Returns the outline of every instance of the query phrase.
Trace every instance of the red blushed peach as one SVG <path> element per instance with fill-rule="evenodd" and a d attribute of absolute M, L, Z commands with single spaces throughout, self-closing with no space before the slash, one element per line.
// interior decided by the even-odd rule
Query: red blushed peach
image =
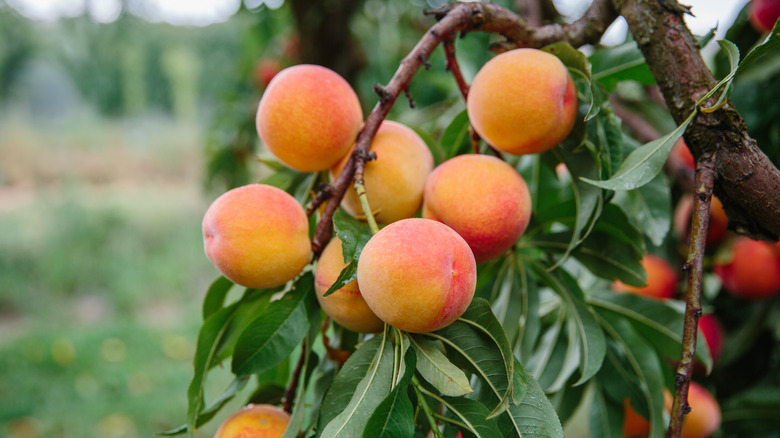
<path fill-rule="evenodd" d="M 256 119 L 256 125 L 259 136 L 271 153 L 291 168 L 305 172 L 319 171 L 330 168 L 349 151 L 362 125 L 362 110 L 356 94 L 349 84 L 338 74 L 324 67 L 313 65 L 297 65 L 280 71 L 269 84 L 259 104 Z"/>
<path fill-rule="evenodd" d="M 715 315 L 711 314 L 701 315 L 698 321 L 698 330 L 705 340 L 714 364 L 720 355 L 723 345 L 723 331 Z"/>
<path fill-rule="evenodd" d="M 567 137 L 574 125 L 577 114 L 577 95 L 574 83 L 566 68 L 557 57 L 541 50 L 524 48 L 509 51 L 496 56 L 485 64 L 476 75 L 470 88 L 467 103 L 467 109 L 472 126 L 490 145 L 504 152 L 518 155 L 542 152 L 555 146 Z"/>
<path fill-rule="evenodd" d="M 205 213 L 202 224 L 205 252 L 210 261 L 229 279 L 235 283 L 250 288 L 267 288 L 281 285 L 296 277 L 309 262 L 310 246 L 308 220 L 302 207 L 291 195 L 275 187 L 259 184 L 252 184 L 230 190 L 215 200 Z"/>
<path fill-rule="evenodd" d="M 364 174 L 364 182 L 369 205 L 375 213 L 375 219 L 382 224 L 388 224 L 398 220 L 415 216 L 419 210 L 423 199 L 423 189 L 427 179 L 433 168 L 433 157 L 425 142 L 411 129 L 399 123 L 385 120 L 380 126 L 369 149 L 376 154 L 376 159 L 366 163 Z M 352 186 L 345 194 L 341 204 L 349 214 L 356 217 L 364 216 L 358 194 Z M 332 179 L 341 172 L 349 158 L 349 153 L 330 171 Z"/>
<path fill-rule="evenodd" d="M 724 288 L 736 296 L 748 299 L 765 299 L 775 296 L 780 290 L 780 256 L 772 243 L 750 239 L 741 235 L 735 239 L 732 249 L 731 260 L 714 265 L 714 271 L 721 278 Z"/>
<path fill-rule="evenodd" d="M 641 287 L 631 286 L 618 281 L 613 284 L 613 290 L 620 292 L 626 292 L 658 299 L 673 298 L 675 294 L 677 279 L 677 274 L 671 266 L 665 259 L 648 253 L 643 259 L 641 263 L 647 273 L 647 284 Z"/>
<path fill-rule="evenodd" d="M 675 143 L 671 151 L 672 159 L 676 160 L 682 165 L 691 170 L 695 170 L 695 161 L 693 156 L 690 150 L 684 140 L 680 137 Z"/>
<path fill-rule="evenodd" d="M 245 407 L 233 415 L 223 422 L 215 434 L 214 438 L 280 438 L 284 433 L 290 420 L 290 415 L 283 410 L 271 405 L 262 404 L 256 405 L 250 404 Z"/>
<path fill-rule="evenodd" d="M 454 231 L 442 223 L 426 219 L 411 218 L 395 222 L 387 226 L 374 235 L 364 247 L 358 263 L 357 278 L 359 286 L 365 300 L 374 313 L 385 322 L 403 331 L 419 333 L 434 331 L 447 326 L 465 312 L 473 297 L 476 285 L 476 264 L 473 255 L 466 242 Z"/>
<path fill-rule="evenodd" d="M 335 236 L 325 248 L 320 257 L 315 270 L 315 290 L 318 301 L 326 314 L 337 323 L 350 330 L 365 333 L 380 332 L 383 328 L 385 323 L 375 315 L 368 306 L 362 296 L 356 280 L 354 280 L 327 297 L 323 296 L 336 280 L 346 265 L 343 259 L 341 241 Z"/>
<path fill-rule="evenodd" d="M 281 71 L 282 67 L 279 61 L 273 58 L 265 58 L 256 62 L 253 68 L 253 79 L 256 87 L 261 90 L 265 89 L 276 75 Z"/>
<path fill-rule="evenodd" d="M 707 247 L 713 247 L 722 242 L 727 233 L 728 219 L 721 201 L 716 197 L 712 195 L 710 206 L 710 222 L 706 242 Z M 686 194 L 681 198 L 675 209 L 673 221 L 675 230 L 680 238 L 685 240 L 689 239 L 691 218 L 694 201 L 692 195 Z"/>
<path fill-rule="evenodd" d="M 751 0 L 749 8 L 749 19 L 753 27 L 760 33 L 766 33 L 771 30 L 780 15 L 780 0 Z"/>
<path fill-rule="evenodd" d="M 449 226 L 464 238 L 471 248 L 478 264 L 497 258 L 506 252 L 524 232 L 529 222 L 532 210 L 532 204 L 529 190 L 525 182 L 516 170 L 505 162 L 495 157 L 483 155 L 461 155 L 443 163 L 432 172 L 425 186 L 424 198 L 423 217 L 442 222 Z"/>

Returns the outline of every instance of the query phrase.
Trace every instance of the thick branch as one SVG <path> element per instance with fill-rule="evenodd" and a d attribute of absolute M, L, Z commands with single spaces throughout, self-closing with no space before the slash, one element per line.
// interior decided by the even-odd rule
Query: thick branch
<path fill-rule="evenodd" d="M 729 217 L 730 227 L 753 237 L 776 240 L 780 232 L 780 173 L 748 134 L 743 120 L 733 107 L 728 104 L 721 109 L 709 114 L 700 112 L 685 132 L 685 141 L 697 159 L 706 153 L 718 152 L 715 163 L 716 172 L 715 193 L 723 203 Z M 674 1 L 638 0 L 615 0 L 616 7 L 623 15 L 658 84 L 674 120 L 679 124 L 690 115 L 697 100 L 715 86 L 717 82 L 701 57 L 695 40 L 683 21 L 681 9 Z"/>

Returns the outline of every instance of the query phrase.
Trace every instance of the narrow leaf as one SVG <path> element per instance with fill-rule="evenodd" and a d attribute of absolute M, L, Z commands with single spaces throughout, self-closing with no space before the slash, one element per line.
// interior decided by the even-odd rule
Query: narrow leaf
<path fill-rule="evenodd" d="M 529 377 L 527 392 L 519 405 L 511 405 L 508 410 L 508 419 L 517 436 L 524 438 L 536 438 L 563 437 L 562 427 L 554 408 L 537 381 Z M 514 369 L 523 370 L 522 365 L 516 361 Z"/>
<path fill-rule="evenodd" d="M 335 292 L 353 281 L 357 278 L 357 263 L 354 259 L 346 265 L 342 270 L 334 283 L 330 287 L 323 295 L 323 297 L 327 297 Z"/>
<path fill-rule="evenodd" d="M 351 216 L 342 209 L 338 209 L 333 216 L 334 229 L 342 243 L 342 250 L 344 262 L 348 263 L 359 258 L 361 252 L 366 243 L 370 238 L 372 234 L 367 224 L 356 219 Z"/>
<path fill-rule="evenodd" d="M 398 383 L 385 400 L 382 401 L 368 420 L 363 433 L 363 438 L 406 438 L 414 435 L 414 409 L 407 391 L 416 367 L 416 355 L 414 349 L 408 349 L 404 355 L 405 371 Z"/>
<path fill-rule="evenodd" d="M 416 366 L 421 376 L 443 395 L 448 396 L 461 396 L 473 392 L 467 377 L 463 371 L 452 363 L 435 345 L 423 337 L 418 335 L 412 335 L 410 338 L 413 346 L 417 354 Z"/>
<path fill-rule="evenodd" d="M 660 246 L 671 229 L 672 204 L 669 190 L 664 173 L 660 173 L 646 184 L 634 190 L 618 192 L 613 201 L 638 223 L 639 227 L 655 246 Z"/>
<path fill-rule="evenodd" d="M 233 283 L 222 275 L 210 285 L 203 302 L 202 313 L 204 321 L 214 313 L 223 307 L 225 298 L 232 287 Z"/>
<path fill-rule="evenodd" d="M 616 438 L 621 438 L 623 435 L 623 417 L 624 415 L 623 406 L 616 403 L 605 397 L 604 393 L 598 384 L 594 382 L 591 387 L 591 404 L 589 412 L 589 426 L 591 437 Z"/>
<path fill-rule="evenodd" d="M 465 424 L 467 428 L 475 437 L 484 438 L 500 437 L 502 434 L 495 419 L 488 419 L 490 413 L 489 408 L 476 400 L 469 399 L 464 397 L 444 397 L 439 400 L 450 413 L 458 418 Z"/>

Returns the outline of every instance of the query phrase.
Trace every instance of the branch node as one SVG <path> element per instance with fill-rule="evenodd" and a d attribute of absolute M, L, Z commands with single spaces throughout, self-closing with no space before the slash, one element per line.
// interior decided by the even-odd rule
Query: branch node
<path fill-rule="evenodd" d="M 419 58 L 422 63 L 424 67 L 427 71 L 430 71 L 432 67 L 428 59 L 428 55 L 424 52 L 420 52 Z"/>
<path fill-rule="evenodd" d="M 404 93 L 408 101 L 410 108 L 414 109 L 416 106 L 416 104 L 412 96 L 411 97 L 411 93 L 408 88 L 404 90 Z"/>

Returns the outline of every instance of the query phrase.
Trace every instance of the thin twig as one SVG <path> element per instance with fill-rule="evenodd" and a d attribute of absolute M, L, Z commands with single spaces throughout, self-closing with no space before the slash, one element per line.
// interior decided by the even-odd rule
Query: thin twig
<path fill-rule="evenodd" d="M 302 345 L 300 357 L 291 381 L 285 393 L 283 403 L 283 408 L 286 412 L 291 413 L 293 401 L 299 385 L 301 373 L 302 373 L 308 351 L 306 343 L 308 342 L 304 338 Z"/>
<path fill-rule="evenodd" d="M 694 361 L 698 324 L 698 320 L 701 315 L 701 292 L 704 254 L 710 219 L 710 204 L 714 186 L 715 176 L 715 158 L 713 154 L 708 153 L 701 156 L 697 164 L 695 176 L 694 208 L 691 226 L 691 237 L 689 250 L 684 269 L 688 275 L 688 285 L 681 354 L 681 358 L 677 366 L 675 377 L 675 391 L 670 424 L 666 434 L 666 438 L 678 438 L 681 432 L 684 416 L 690 410 L 687 400 L 688 392 Z"/>

